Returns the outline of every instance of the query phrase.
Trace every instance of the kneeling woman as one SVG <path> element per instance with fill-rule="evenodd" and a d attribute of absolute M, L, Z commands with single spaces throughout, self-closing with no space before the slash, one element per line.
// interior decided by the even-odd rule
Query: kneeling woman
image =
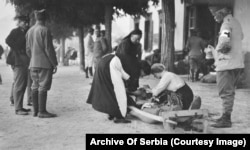
<path fill-rule="evenodd" d="M 154 64 L 151 68 L 151 72 L 154 76 L 156 78 L 160 79 L 160 80 L 156 87 L 152 89 L 152 92 L 153 98 L 149 103 L 145 103 L 140 110 L 134 107 L 128 107 L 132 110 L 130 113 L 135 116 L 146 122 L 151 123 L 155 122 L 155 120 L 161 121 L 160 120 L 160 118 L 156 116 L 159 115 L 160 110 L 161 111 L 184 110 L 188 110 L 192 102 L 194 97 L 193 93 L 191 89 L 185 82 L 182 78 L 175 74 L 171 72 L 166 71 L 164 65 L 157 63 L 158 64 Z M 144 112 L 148 112 L 150 114 L 148 114 Z"/>
<path fill-rule="evenodd" d="M 123 80 L 129 80 L 130 76 L 123 70 L 120 58 L 113 54 L 108 54 L 101 59 L 97 66 L 94 76 L 91 89 L 87 100 L 87 103 L 92 104 L 92 107 L 96 110 L 107 114 L 110 116 L 109 119 L 114 119 L 115 124 L 116 123 L 129 123 L 130 121 L 125 119 L 125 118 L 127 114 L 127 106 L 131 105 L 135 106 L 135 102 L 128 96 L 127 95 L 125 85 Z M 141 68 L 143 74 L 150 74 L 150 66 L 146 67 L 143 64 Z M 140 63 L 144 64 L 145 62 Z"/>

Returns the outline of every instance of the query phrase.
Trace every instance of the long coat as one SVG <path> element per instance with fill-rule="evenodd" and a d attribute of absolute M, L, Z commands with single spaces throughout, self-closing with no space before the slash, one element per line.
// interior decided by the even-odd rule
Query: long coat
<path fill-rule="evenodd" d="M 127 105 L 131 103 L 132 102 L 128 102 L 128 100 L 123 80 L 127 80 L 130 76 L 124 72 L 121 66 L 121 64 L 119 58 L 112 54 L 110 54 L 103 57 L 98 64 L 97 67 L 94 77 L 89 95 L 87 101 L 87 103 L 92 104 L 93 108 L 98 111 L 120 118 L 125 117 L 127 112 Z"/>

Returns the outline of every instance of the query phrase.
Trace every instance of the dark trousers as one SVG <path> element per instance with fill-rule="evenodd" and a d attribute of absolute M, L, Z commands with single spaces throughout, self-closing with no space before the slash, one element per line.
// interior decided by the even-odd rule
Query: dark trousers
<path fill-rule="evenodd" d="M 233 109 L 235 94 L 235 89 L 240 76 L 243 71 L 243 69 L 232 69 L 234 70 L 218 71 L 217 74 L 217 84 L 220 98 L 222 99 L 223 113 L 230 113 L 234 110 Z"/>
<path fill-rule="evenodd" d="M 31 91 L 32 81 L 30 73 L 30 71 L 28 71 L 28 75 L 27 84 L 27 90 L 26 88 L 27 92 L 27 103 L 32 103 L 32 95 Z"/>
<path fill-rule="evenodd" d="M 13 90 L 13 96 L 14 100 L 15 110 L 19 110 L 23 108 L 23 99 L 27 84 L 28 72 L 28 67 L 26 66 L 15 66 L 13 69 L 14 73 L 14 77 Z"/>

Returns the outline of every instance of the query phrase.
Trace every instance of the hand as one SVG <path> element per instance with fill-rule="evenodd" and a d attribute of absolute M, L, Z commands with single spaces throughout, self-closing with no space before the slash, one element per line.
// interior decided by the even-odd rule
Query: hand
<path fill-rule="evenodd" d="M 57 71 L 57 67 L 54 67 L 53 72 L 54 75 Z"/>
<path fill-rule="evenodd" d="M 154 104 L 155 103 L 144 103 L 141 108 L 142 109 L 147 108 L 151 108 Z"/>

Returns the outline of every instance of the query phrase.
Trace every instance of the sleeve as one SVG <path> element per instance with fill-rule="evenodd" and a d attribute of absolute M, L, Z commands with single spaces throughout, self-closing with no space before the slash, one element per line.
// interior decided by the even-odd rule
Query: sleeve
<path fill-rule="evenodd" d="M 115 68 L 118 72 L 119 71 L 121 75 L 124 80 L 128 80 L 130 77 L 124 70 L 121 63 L 120 59 L 118 57 L 114 57 L 114 58 L 111 64 L 109 64 L 113 67 L 111 68 Z"/>
<path fill-rule="evenodd" d="M 155 88 L 152 89 L 152 92 L 153 96 L 157 96 L 166 89 L 167 89 L 167 88 L 171 81 L 171 77 L 168 75 L 163 75 L 163 76 Z"/>
<path fill-rule="evenodd" d="M 27 53 L 28 57 L 31 57 L 31 52 L 30 41 L 28 33 L 29 34 L 27 31 L 26 36 L 26 55 Z"/>
<path fill-rule="evenodd" d="M 139 62 L 142 58 L 142 48 L 141 44 L 139 44 L 137 49 L 138 57 Z"/>
<path fill-rule="evenodd" d="M 11 49 L 15 51 L 16 49 L 16 44 L 17 46 L 16 42 L 17 42 L 16 36 L 16 32 L 14 28 L 7 37 L 5 41 L 6 41 L 6 43 Z"/>
<path fill-rule="evenodd" d="M 122 73 L 124 73 L 119 60 L 117 57 L 114 57 L 110 63 L 110 68 L 111 80 L 114 87 L 114 90 L 115 94 L 118 104 L 119 109 L 123 117 L 125 117 L 127 113 L 127 98 L 125 86 L 123 81 L 122 79 L 124 74 L 125 76 L 125 78 L 129 78 L 129 76 L 125 74 Z"/>
<path fill-rule="evenodd" d="M 225 53 L 229 52 L 231 48 L 231 36 L 232 30 L 231 23 L 229 22 L 224 22 L 221 27 L 220 32 L 219 38 L 218 39 L 218 43 L 216 49 L 218 52 Z"/>
<path fill-rule="evenodd" d="M 55 67 L 58 65 L 58 64 L 56 55 L 52 40 L 52 36 L 50 31 L 48 29 L 45 34 L 45 51 L 50 61 L 54 68 Z"/>
<path fill-rule="evenodd" d="M 121 55 L 125 54 L 128 54 L 129 52 L 129 44 L 127 40 L 123 40 L 118 47 L 117 52 L 119 54 L 123 54 Z"/>
<path fill-rule="evenodd" d="M 108 48 L 106 39 L 102 38 L 101 41 L 102 48 L 103 50 L 103 54 L 106 54 L 108 52 Z"/>

